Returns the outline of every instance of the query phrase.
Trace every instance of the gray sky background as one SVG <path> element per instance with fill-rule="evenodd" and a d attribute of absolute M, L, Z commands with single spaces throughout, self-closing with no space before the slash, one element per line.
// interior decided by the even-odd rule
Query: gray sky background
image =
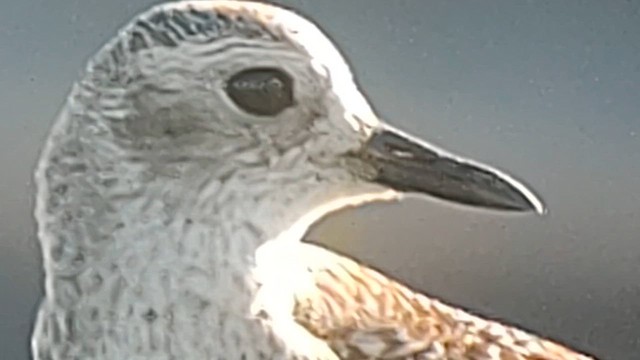
<path fill-rule="evenodd" d="M 412 0 L 282 1 L 312 17 L 332 36 L 352 63 L 360 85 L 382 117 L 394 124 L 456 152 L 500 166 L 526 180 L 544 197 L 551 212 L 546 217 L 518 216 L 482 212 L 421 198 L 393 204 L 379 204 L 344 212 L 322 222 L 310 236 L 351 255 L 417 288 L 483 315 L 501 319 L 567 343 L 606 359 L 636 359 L 640 349 L 640 84 L 640 1 L 546 1 L 496 0 L 486 1 Z M 0 352 L 3 359 L 27 359 L 28 341 L 34 310 L 41 294 L 40 256 L 31 213 L 32 197 L 31 173 L 44 136 L 73 81 L 77 79 L 87 59 L 131 17 L 157 1 L 101 0 L 29 0 L 5 2 L 0 13 L 0 226 Z"/>

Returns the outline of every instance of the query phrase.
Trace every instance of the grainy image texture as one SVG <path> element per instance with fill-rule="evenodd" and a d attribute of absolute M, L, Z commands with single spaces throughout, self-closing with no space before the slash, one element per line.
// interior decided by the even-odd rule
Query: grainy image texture
<path fill-rule="evenodd" d="M 36 172 L 37 192 L 36 213 L 46 275 L 46 296 L 38 312 L 33 338 L 33 355 L 36 360 L 81 359 L 406 359 L 586 360 L 590 358 L 555 343 L 495 322 L 484 320 L 413 291 L 375 271 L 318 246 L 300 242 L 310 226 L 331 211 L 368 202 L 400 199 L 403 191 L 420 192 L 458 203 L 511 211 L 543 212 L 542 203 L 525 185 L 499 170 L 453 155 L 411 137 L 380 121 L 356 86 L 348 66 L 334 46 L 314 25 L 288 10 L 252 2 L 206 1 L 162 4 L 134 19 L 91 60 L 82 79 L 75 84 L 51 131 Z"/>

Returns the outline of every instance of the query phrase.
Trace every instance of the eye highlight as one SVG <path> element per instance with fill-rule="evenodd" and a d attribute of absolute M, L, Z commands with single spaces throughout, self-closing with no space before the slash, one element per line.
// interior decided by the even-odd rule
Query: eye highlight
<path fill-rule="evenodd" d="M 293 82 L 290 76 L 282 70 L 275 68 L 251 68 L 237 73 L 228 80 L 226 86 L 226 92 L 233 102 L 240 108 L 250 114 L 260 116 L 271 116 L 276 115 L 294 104 L 293 87 Z"/>

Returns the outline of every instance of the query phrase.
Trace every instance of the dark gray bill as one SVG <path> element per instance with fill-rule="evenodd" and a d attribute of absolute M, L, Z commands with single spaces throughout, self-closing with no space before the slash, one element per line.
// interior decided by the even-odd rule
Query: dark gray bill
<path fill-rule="evenodd" d="M 463 204 L 500 210 L 545 212 L 543 204 L 526 186 L 507 175 L 487 166 L 454 156 L 425 143 L 412 139 L 396 130 L 386 127 L 377 130 L 368 141 L 361 154 L 365 161 L 377 170 L 375 181 L 399 191 L 423 193 L 439 198 Z"/>

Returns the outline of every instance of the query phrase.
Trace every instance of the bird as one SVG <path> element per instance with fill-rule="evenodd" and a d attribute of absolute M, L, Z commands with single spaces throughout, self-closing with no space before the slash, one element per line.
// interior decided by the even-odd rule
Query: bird
<path fill-rule="evenodd" d="M 73 85 L 47 136 L 34 175 L 37 190 L 34 210 L 43 260 L 45 295 L 37 311 L 30 347 L 35 360 L 81 359 L 98 360 L 131 359 L 420 359 L 485 360 L 587 360 L 593 357 L 497 320 L 486 319 L 413 289 L 375 269 L 322 246 L 303 241 L 309 227 L 332 212 L 372 202 L 397 201 L 412 193 L 464 206 L 516 213 L 545 213 L 545 205 L 530 187 L 500 169 L 449 152 L 396 128 L 380 118 L 359 89 L 349 63 L 329 37 L 309 17 L 279 5 L 252 1 L 211 0 L 174 2 L 152 6 L 130 21 L 89 60 L 84 72 Z"/>

